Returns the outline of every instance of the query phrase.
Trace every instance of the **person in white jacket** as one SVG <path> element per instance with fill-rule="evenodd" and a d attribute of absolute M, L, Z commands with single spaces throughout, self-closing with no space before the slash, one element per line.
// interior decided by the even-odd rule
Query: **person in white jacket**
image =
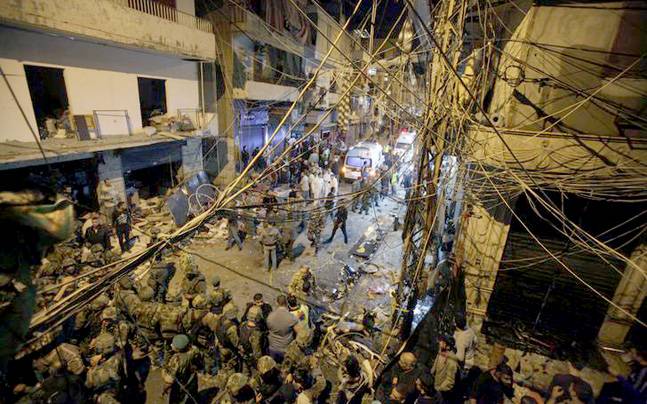
<path fill-rule="evenodd" d="M 312 197 L 315 201 L 315 205 L 319 205 L 323 203 L 320 199 L 324 197 L 324 179 L 318 174 L 311 178 L 311 184 Z"/>
<path fill-rule="evenodd" d="M 303 171 L 300 183 L 300 187 L 304 201 L 308 201 L 310 198 L 310 178 L 307 171 Z"/>

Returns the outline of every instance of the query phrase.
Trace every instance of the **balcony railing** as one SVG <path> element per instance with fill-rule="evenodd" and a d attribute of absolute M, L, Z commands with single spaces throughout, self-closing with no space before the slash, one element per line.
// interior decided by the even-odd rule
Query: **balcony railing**
<path fill-rule="evenodd" d="M 209 33 L 213 33 L 213 27 L 211 22 L 205 19 L 200 18 L 187 13 L 181 12 L 174 8 L 152 0 L 112 0 L 126 7 L 164 19 L 175 22 L 181 25 Z"/>

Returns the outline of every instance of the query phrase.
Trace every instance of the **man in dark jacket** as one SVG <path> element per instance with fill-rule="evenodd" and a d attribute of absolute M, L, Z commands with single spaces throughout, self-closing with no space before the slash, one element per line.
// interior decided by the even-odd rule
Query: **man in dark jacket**
<path fill-rule="evenodd" d="M 336 233 L 337 229 L 341 229 L 344 236 L 344 243 L 347 244 L 348 240 L 346 228 L 346 223 L 348 216 L 348 211 L 346 206 L 341 202 L 337 209 L 332 233 L 330 237 L 325 243 L 331 243 Z"/>
<path fill-rule="evenodd" d="M 131 213 L 125 202 L 119 202 L 117 209 L 113 212 L 112 219 L 113 226 L 117 235 L 120 247 L 122 253 L 129 250 L 130 233 L 132 222 Z"/>

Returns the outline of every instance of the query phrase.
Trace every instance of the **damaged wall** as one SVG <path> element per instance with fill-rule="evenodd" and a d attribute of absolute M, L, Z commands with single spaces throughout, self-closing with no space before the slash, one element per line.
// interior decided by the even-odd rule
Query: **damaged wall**
<path fill-rule="evenodd" d="M 178 108 L 199 108 L 199 86 L 197 64 L 170 57 L 150 54 L 81 41 L 73 41 L 65 38 L 0 27 L 0 65 L 7 75 L 14 90 L 33 127 L 37 128 L 23 65 L 28 64 L 62 68 L 72 114 L 89 114 L 98 109 L 128 109 L 132 129 L 136 131 L 142 128 L 141 114 L 137 81 L 138 76 L 165 79 L 168 114 L 176 115 Z M 0 141 L 13 140 L 33 142 L 33 138 L 4 83 L 0 88 L 1 118 L 4 126 L 0 133 Z"/>
<path fill-rule="evenodd" d="M 202 138 L 188 138 L 185 145 L 182 146 L 182 170 L 183 178 L 185 179 L 194 174 L 204 169 L 203 165 L 203 161 Z"/>
<path fill-rule="evenodd" d="M 0 19 L 6 23 L 77 36 L 79 38 L 95 38 L 101 41 L 131 47 L 142 48 L 184 57 L 215 60 L 215 39 L 214 34 L 197 29 L 195 17 L 184 16 L 177 22 L 161 18 L 129 8 L 127 1 L 97 0 L 15 0 L 0 2 Z M 190 11 L 182 0 L 179 5 L 185 11 Z"/>

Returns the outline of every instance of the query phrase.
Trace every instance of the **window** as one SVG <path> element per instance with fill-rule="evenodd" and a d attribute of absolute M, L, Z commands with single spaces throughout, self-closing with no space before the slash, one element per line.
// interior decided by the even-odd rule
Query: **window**
<path fill-rule="evenodd" d="M 26 65 L 24 67 L 29 91 L 38 127 L 41 129 L 40 133 L 46 133 L 43 129 L 47 128 L 46 122 L 49 118 L 57 120 L 64 117 L 64 113 L 69 107 L 68 98 L 65 85 L 63 73 L 63 69 Z"/>
<path fill-rule="evenodd" d="M 167 110 L 165 84 L 165 80 L 138 77 L 138 84 L 142 124 L 143 126 L 147 126 L 151 117 L 166 114 Z"/>
<path fill-rule="evenodd" d="M 365 162 L 369 163 L 368 164 L 368 167 L 371 167 L 371 159 L 369 158 L 364 158 L 357 156 L 348 156 L 346 159 L 346 165 L 353 167 L 360 168 L 362 168 Z"/>

